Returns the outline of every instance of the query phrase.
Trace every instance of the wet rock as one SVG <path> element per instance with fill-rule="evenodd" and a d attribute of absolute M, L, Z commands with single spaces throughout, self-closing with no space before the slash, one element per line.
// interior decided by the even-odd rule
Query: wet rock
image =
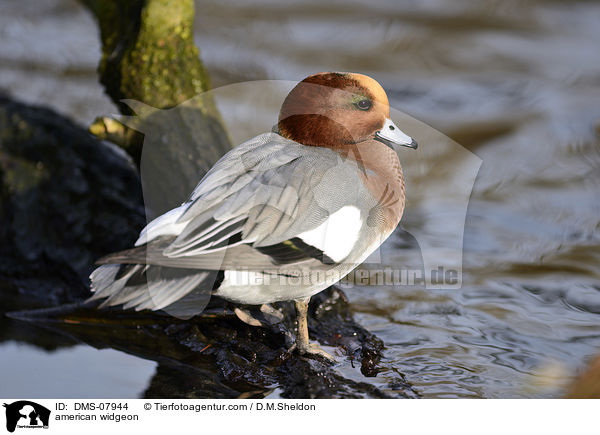
<path fill-rule="evenodd" d="M 274 307 L 284 314 L 284 324 L 261 327 L 250 326 L 240 321 L 233 311 L 233 305 L 218 298 L 213 299 L 203 314 L 185 322 L 160 313 L 123 311 L 118 309 L 97 310 L 90 306 L 73 305 L 46 310 L 23 311 L 12 315 L 24 320 L 31 321 L 98 348 L 109 347 L 159 362 L 159 367 L 143 397 L 150 398 L 215 398 L 264 397 L 273 393 L 286 398 L 375 398 L 418 397 L 417 393 L 401 378 L 386 392 L 368 383 L 347 378 L 338 366 L 348 359 L 356 362 L 354 370 L 373 375 L 377 373 L 383 345 L 381 341 L 352 320 L 346 299 L 340 289 L 330 288 L 316 295 L 309 311 L 309 319 L 311 338 L 323 344 L 334 346 L 338 364 L 332 366 L 327 362 L 303 357 L 289 351 L 291 333 L 294 321 L 294 308 L 292 303 L 279 303 Z"/>
<path fill-rule="evenodd" d="M 102 255 L 131 246 L 145 222 L 139 177 L 123 152 L 95 139 L 87 132 L 67 119 L 48 109 L 31 107 L 0 96 L 0 279 L 6 283 L 3 293 L 11 295 L 2 306 L 8 310 L 24 307 L 46 306 L 73 301 L 86 296 L 89 290 L 88 276 L 96 259 Z"/>

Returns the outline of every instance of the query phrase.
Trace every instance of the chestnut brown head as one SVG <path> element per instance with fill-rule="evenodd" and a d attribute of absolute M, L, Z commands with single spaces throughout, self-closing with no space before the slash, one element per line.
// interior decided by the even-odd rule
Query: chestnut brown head
<path fill-rule="evenodd" d="M 386 93 L 378 82 L 365 75 L 353 73 L 326 72 L 312 75 L 300 82 L 287 96 L 281 108 L 278 125 L 279 132 L 282 136 L 305 145 L 335 148 L 342 148 L 368 140 L 375 139 L 390 145 L 402 145 L 416 148 L 416 143 L 396 127 L 390 119 L 389 104 Z"/>

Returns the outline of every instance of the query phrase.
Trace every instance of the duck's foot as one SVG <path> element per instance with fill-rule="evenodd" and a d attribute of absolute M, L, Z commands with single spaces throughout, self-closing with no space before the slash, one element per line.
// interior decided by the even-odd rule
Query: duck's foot
<path fill-rule="evenodd" d="M 309 339 L 307 321 L 307 314 L 309 298 L 308 299 L 295 301 L 297 313 L 298 332 L 297 334 L 296 343 L 291 347 L 297 349 L 300 354 L 309 357 L 320 357 L 331 363 L 335 362 L 335 358 L 331 355 L 320 348 L 319 344 L 310 344 Z"/>
<path fill-rule="evenodd" d="M 257 308 L 255 307 L 235 307 L 234 312 L 239 319 L 245 323 L 251 326 L 267 327 L 281 323 L 283 321 L 283 317 L 282 313 L 276 310 L 269 305 L 264 304 Z"/>
<path fill-rule="evenodd" d="M 318 344 L 308 343 L 303 346 L 294 345 L 297 349 L 300 354 L 304 356 L 311 357 L 316 357 L 325 359 L 328 363 L 335 363 L 336 361 L 335 357 L 324 351 Z"/>

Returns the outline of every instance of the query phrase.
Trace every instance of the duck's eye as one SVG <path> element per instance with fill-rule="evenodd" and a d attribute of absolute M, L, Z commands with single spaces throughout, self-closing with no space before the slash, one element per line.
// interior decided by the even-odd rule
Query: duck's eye
<path fill-rule="evenodd" d="M 368 99 L 364 99 L 357 102 L 356 105 L 360 110 L 368 110 L 371 108 L 372 104 L 370 100 Z"/>

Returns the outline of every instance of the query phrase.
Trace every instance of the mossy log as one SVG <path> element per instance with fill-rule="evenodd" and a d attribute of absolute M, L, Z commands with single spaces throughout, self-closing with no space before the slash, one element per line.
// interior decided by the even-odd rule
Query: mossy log
<path fill-rule="evenodd" d="M 100 80 L 107 93 L 124 114 L 130 113 L 128 106 L 120 103 L 124 99 L 134 99 L 157 108 L 170 108 L 209 90 L 209 78 L 199 56 L 199 52 L 193 41 L 193 26 L 195 10 L 193 0 L 82 0 L 94 15 L 98 21 L 102 46 L 102 57 L 99 67 Z"/>
<path fill-rule="evenodd" d="M 102 56 L 99 66 L 99 75 L 106 92 L 124 115 L 137 115 L 120 122 L 102 117 L 98 118 L 89 129 L 95 136 L 112 141 L 126 150 L 142 170 L 142 179 L 148 217 L 152 218 L 181 204 L 212 165 L 232 147 L 211 94 L 206 92 L 210 89 L 209 79 L 193 40 L 194 4 L 193 0 L 133 0 L 129 1 L 107 0 L 82 0 L 99 22 Z"/>

